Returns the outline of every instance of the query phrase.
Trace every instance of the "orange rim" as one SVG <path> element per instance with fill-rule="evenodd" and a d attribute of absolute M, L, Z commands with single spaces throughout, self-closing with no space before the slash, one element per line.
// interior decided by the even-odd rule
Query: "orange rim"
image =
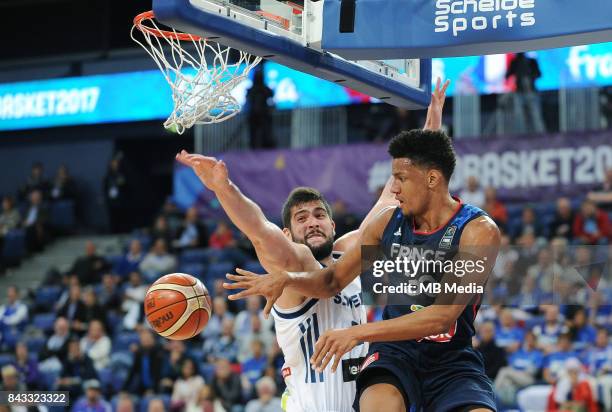
<path fill-rule="evenodd" d="M 163 30 L 161 30 L 143 25 L 144 21 L 148 20 L 152 21 L 155 17 L 154 11 L 150 10 L 139 14 L 134 18 L 133 22 L 136 27 L 142 32 L 146 32 L 157 37 L 161 37 L 173 39 L 181 41 L 191 41 L 193 40 L 197 41 L 202 39 L 202 37 L 186 33 L 180 33 Z"/>

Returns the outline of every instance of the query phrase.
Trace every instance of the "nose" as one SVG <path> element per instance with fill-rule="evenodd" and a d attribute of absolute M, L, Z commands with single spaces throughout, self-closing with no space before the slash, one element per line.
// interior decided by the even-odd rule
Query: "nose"
<path fill-rule="evenodd" d="M 392 194 L 399 194 L 401 191 L 401 187 L 399 183 L 398 179 L 393 179 L 393 181 L 390 189 Z"/>

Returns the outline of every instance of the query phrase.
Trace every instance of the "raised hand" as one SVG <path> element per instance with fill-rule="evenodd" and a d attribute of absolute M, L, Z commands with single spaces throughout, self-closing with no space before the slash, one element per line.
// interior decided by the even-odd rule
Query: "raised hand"
<path fill-rule="evenodd" d="M 228 296 L 228 299 L 235 300 L 245 298 L 254 295 L 260 295 L 266 297 L 266 305 L 264 309 L 264 315 L 267 319 L 273 305 L 283 292 L 288 277 L 285 272 L 260 275 L 239 268 L 235 270 L 239 275 L 227 274 L 226 278 L 235 282 L 233 283 L 224 283 L 223 287 L 230 290 L 243 289 L 241 292 Z"/>
<path fill-rule="evenodd" d="M 176 156 L 176 160 L 192 169 L 208 189 L 215 191 L 221 189 L 229 183 L 229 179 L 227 167 L 224 162 L 213 157 L 204 156 L 199 154 L 189 154 L 187 151 L 183 150 L 178 154 Z"/>
<path fill-rule="evenodd" d="M 442 116 L 446 95 L 446 90 L 450 84 L 450 80 L 446 80 L 442 86 L 441 79 L 437 78 L 436 86 L 431 96 L 431 101 L 428 109 L 425 129 L 432 130 L 439 130 L 442 125 Z"/>

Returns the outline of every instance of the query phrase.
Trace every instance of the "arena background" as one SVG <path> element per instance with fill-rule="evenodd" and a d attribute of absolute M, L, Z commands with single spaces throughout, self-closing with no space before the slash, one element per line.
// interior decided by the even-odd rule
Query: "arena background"
<path fill-rule="evenodd" d="M 319 188 L 333 204 L 338 236 L 356 227 L 375 200 L 390 171 L 384 143 L 401 130 L 423 126 L 426 112 L 405 112 L 357 93 L 272 63 L 263 64 L 265 83 L 274 91 L 272 106 L 247 104 L 246 94 L 252 83 L 249 79 L 235 91 L 247 105 L 242 115 L 218 125 L 196 127 L 181 136 L 160 126 L 170 109 L 169 90 L 147 56 L 128 37 L 133 15 L 150 7 L 150 1 L 5 0 L 0 5 L 5 35 L 0 63 L 0 193 L 4 196 L 0 225 L 0 293 L 0 362 L 3 390 L 69 390 L 72 410 L 159 411 L 163 410 L 256 411 L 253 400 L 282 394 L 281 357 L 270 322 L 261 318 L 261 301 L 229 303 L 218 280 L 238 266 L 261 272 L 249 241 L 228 223 L 213 196 L 204 189 L 190 170 L 173 162 L 180 149 L 219 156 L 227 161 L 231 178 L 264 209 L 269 219 L 279 223 L 281 202 L 296 184 Z M 545 410 L 555 382 L 577 358 L 581 380 L 591 385 L 594 401 L 583 410 L 612 410 L 612 349 L 607 335 L 612 328 L 612 287 L 609 262 L 612 251 L 611 202 L 596 201 L 612 191 L 612 42 L 528 53 L 539 62 L 542 75 L 536 83 L 545 128 L 521 120 L 514 77 L 504 78 L 514 55 L 433 59 L 433 76 L 452 79 L 442 125 L 454 139 L 460 162 L 450 190 L 467 201 L 482 205 L 494 217 L 507 236 L 489 287 L 495 299 L 481 309 L 476 344 L 486 358 L 487 374 L 497 382 L 500 410 L 512 410 L 526 404 L 534 410 Z M 160 275 L 176 271 L 190 273 L 202 279 L 215 299 L 213 319 L 201 336 L 183 343 L 152 336 L 142 316 L 142 302 L 147 286 Z M 64 109 L 27 106 L 24 99 L 63 92 L 77 96 Z M 548 273 L 565 273 L 576 270 L 583 281 L 563 281 L 555 288 L 541 281 Z M 182 246 L 183 227 L 195 222 L 199 235 L 189 247 Z M 199 379 L 182 376 L 185 359 L 191 359 Z M 380 319 L 380 308 L 372 307 L 369 320 Z M 524 379 L 520 385 L 509 376 L 518 371 Z M 547 301 L 557 291 L 560 298 Z"/>

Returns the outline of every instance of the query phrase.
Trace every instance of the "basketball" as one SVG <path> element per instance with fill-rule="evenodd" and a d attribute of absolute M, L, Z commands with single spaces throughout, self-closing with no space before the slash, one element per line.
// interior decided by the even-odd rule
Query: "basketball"
<path fill-rule="evenodd" d="M 159 335 L 171 340 L 184 340 L 194 337 L 202 331 L 210 319 L 212 306 L 210 297 L 207 289 L 198 279 L 190 275 L 181 273 L 173 273 L 161 277 L 151 285 L 146 294 L 144 302 L 144 309 L 146 318 L 149 324 Z"/>

